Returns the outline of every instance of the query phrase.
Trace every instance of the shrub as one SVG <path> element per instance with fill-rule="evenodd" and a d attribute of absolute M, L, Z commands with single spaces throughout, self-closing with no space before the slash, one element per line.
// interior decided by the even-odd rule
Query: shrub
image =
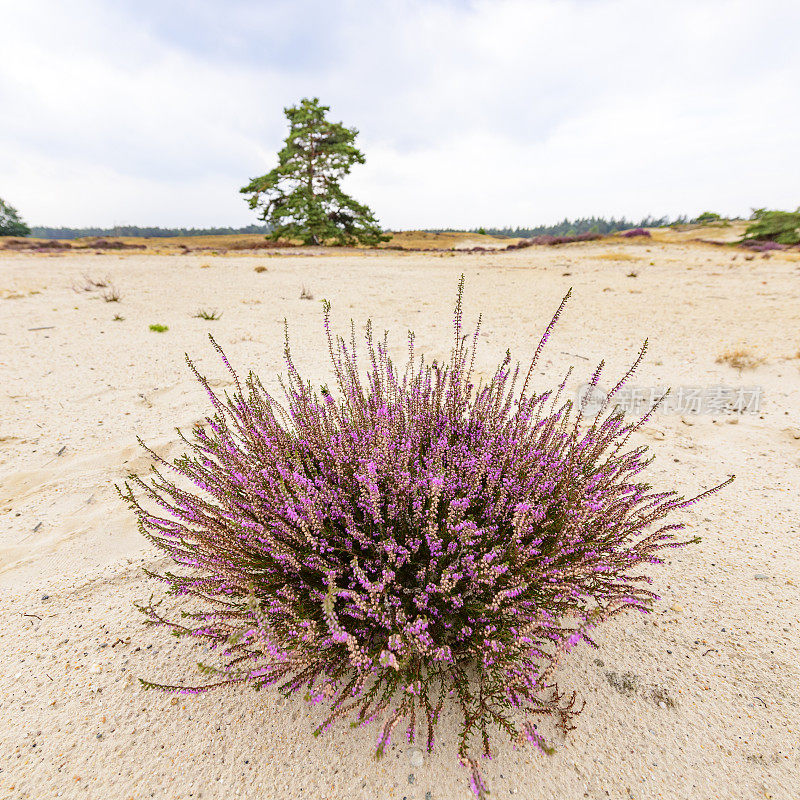
<path fill-rule="evenodd" d="M 161 324 L 150 324 L 149 327 L 150 331 L 159 333 L 168 331 L 168 326 Z"/>
<path fill-rule="evenodd" d="M 715 212 L 705 211 L 692 221 L 695 223 L 703 225 L 707 225 L 722 222 L 722 217 Z"/>
<path fill-rule="evenodd" d="M 349 343 L 332 333 L 326 302 L 324 324 L 337 390 L 316 389 L 297 372 L 286 337 L 285 405 L 279 405 L 253 373 L 242 383 L 215 341 L 211 340 L 232 376 L 235 389 L 219 398 L 187 357 L 190 368 L 207 391 L 216 413 L 186 441 L 192 451 L 169 464 L 147 448 L 157 465 L 149 482 L 133 474 L 119 491 L 136 514 L 141 532 L 182 567 L 159 576 L 172 594 L 193 597 L 198 605 L 177 621 L 151 601 L 141 607 L 149 622 L 210 643 L 223 657 L 219 665 L 202 667 L 215 678 L 202 685 L 142 684 L 192 694 L 226 686 L 276 687 L 285 696 L 304 691 L 307 700 L 327 704 L 327 716 L 314 734 L 347 717 L 353 726 L 381 720 L 375 754 L 380 757 L 400 724 L 410 742 L 423 735 L 430 751 L 444 703 L 453 703 L 462 720 L 457 753 L 479 798 L 486 790 L 473 746 L 488 758 L 496 732 L 549 753 L 551 749 L 534 721 L 548 714 L 566 731 L 578 709 L 575 694 L 562 694 L 552 677 L 561 657 L 583 640 L 594 647 L 590 631 L 601 622 L 627 611 L 647 612 L 654 599 L 644 567 L 660 563 L 661 550 L 690 543 L 675 537 L 683 523 L 659 524 L 670 512 L 690 505 L 728 482 L 687 501 L 673 492 L 652 492 L 639 475 L 649 462 L 645 447 L 625 448 L 632 434 L 648 417 L 628 424 L 610 400 L 641 361 L 646 347 L 592 421 L 584 421 L 584 409 L 561 399 L 566 377 L 556 392 L 532 392 L 531 376 L 569 295 L 565 297 L 541 339 L 518 393 L 521 369 L 507 353 L 487 385 L 475 390 L 472 373 L 481 320 L 471 338 L 462 334 L 462 279 L 455 308 L 453 348 L 447 365 L 418 359 L 409 333 L 407 365 L 399 372 L 388 353 L 388 333 L 376 343 L 370 322 L 366 327 L 368 369 L 365 379 L 359 371 L 354 334 Z M 590 382 L 598 384 L 602 362 Z M 180 488 L 164 471 L 176 473 Z"/>
<path fill-rule="evenodd" d="M 744 241 L 751 240 L 769 241 L 787 245 L 792 245 L 800 243 L 800 209 L 794 212 L 772 211 L 762 208 L 753 212 L 751 223 L 746 230 Z"/>
<path fill-rule="evenodd" d="M 628 238 L 637 237 L 644 237 L 651 238 L 651 234 L 647 229 L 641 228 L 635 228 L 621 233 L 620 236 Z"/>

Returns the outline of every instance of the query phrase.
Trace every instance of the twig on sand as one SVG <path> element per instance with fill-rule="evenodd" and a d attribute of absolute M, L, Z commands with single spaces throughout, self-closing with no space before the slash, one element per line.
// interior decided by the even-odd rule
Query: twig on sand
<path fill-rule="evenodd" d="M 35 618 L 41 621 L 42 619 L 41 617 L 35 614 L 31 614 L 25 613 L 21 616 Z"/>
<path fill-rule="evenodd" d="M 768 707 L 766 702 L 761 698 L 757 696 L 754 696 L 756 700 L 759 700 L 764 706 L 766 708 Z"/>
<path fill-rule="evenodd" d="M 42 327 L 37 327 L 26 329 L 29 331 L 35 331 L 42 330 L 53 329 L 56 327 L 54 326 L 40 326 Z"/>
<path fill-rule="evenodd" d="M 56 454 L 57 456 L 61 456 L 64 452 L 66 449 L 66 445 L 63 445 L 58 451 Z"/>
<path fill-rule="evenodd" d="M 591 360 L 588 358 L 578 354 L 574 354 L 566 351 L 561 351 L 562 354 L 564 354 L 579 358 L 585 360 Z"/>

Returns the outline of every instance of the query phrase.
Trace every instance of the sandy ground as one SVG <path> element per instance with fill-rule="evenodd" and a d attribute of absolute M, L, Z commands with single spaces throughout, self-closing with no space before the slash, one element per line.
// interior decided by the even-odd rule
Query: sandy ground
<path fill-rule="evenodd" d="M 421 349 L 441 358 L 449 351 L 452 303 L 459 273 L 467 274 L 466 320 L 484 314 L 480 370 L 491 369 L 509 345 L 520 359 L 529 355 L 559 299 L 570 285 L 575 293 L 537 374 L 538 388 L 553 386 L 570 363 L 585 377 L 603 356 L 613 376 L 626 367 L 647 335 L 651 350 L 633 385 L 641 387 L 760 387 L 760 411 L 740 414 L 661 413 L 641 435 L 655 450 L 651 481 L 690 495 L 736 473 L 736 484 L 684 514 L 703 542 L 672 554 L 668 565 L 653 572 L 661 599 L 652 615 L 623 618 L 598 632 L 599 650 L 577 649 L 559 669 L 559 682 L 587 700 L 577 727 L 551 757 L 503 745 L 485 773 L 496 798 L 800 798 L 800 569 L 797 502 L 800 472 L 800 262 L 795 254 L 751 259 L 724 248 L 687 244 L 601 243 L 488 254 L 353 253 L 294 256 L 0 255 L 0 584 L 4 612 L 0 618 L 0 798 L 396 798 L 446 800 L 469 797 L 465 773 L 456 765 L 453 719 L 445 718 L 437 751 L 417 767 L 408 744 L 397 742 L 382 763 L 371 759 L 376 729 L 335 728 L 316 740 L 309 734 L 319 713 L 299 700 L 281 705 L 272 693 L 230 693 L 178 698 L 142 690 L 135 678 L 196 680 L 192 666 L 205 653 L 144 626 L 132 604 L 159 590 L 140 570 L 161 563 L 114 492 L 113 483 L 148 464 L 134 441 L 137 433 L 167 456 L 179 454 L 174 426 L 188 427 L 210 410 L 184 363 L 186 351 L 221 389 L 228 379 L 206 337 L 211 330 L 242 372 L 254 368 L 269 386 L 282 370 L 282 319 L 288 317 L 297 362 L 308 378 L 327 380 L 319 299 L 329 298 L 339 327 L 372 315 L 377 330 L 391 329 L 399 353 L 407 328 L 415 329 Z M 99 291 L 82 291 L 84 276 L 110 277 L 122 296 L 118 303 L 104 303 Z M 746 372 L 716 361 L 720 354 L 740 347 L 765 361 Z M 192 317 L 200 308 L 222 312 L 217 322 Z M 163 334 L 148 330 L 153 323 L 169 326 Z M 316 300 L 299 299 L 303 286 Z"/>

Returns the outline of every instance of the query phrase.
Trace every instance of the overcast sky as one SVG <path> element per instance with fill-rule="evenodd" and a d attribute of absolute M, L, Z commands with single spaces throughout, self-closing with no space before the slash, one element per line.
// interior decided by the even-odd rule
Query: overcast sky
<path fill-rule="evenodd" d="M 69 0 L 0 0 L 0 193 L 30 224 L 77 226 L 127 224 L 174 226 L 245 225 L 257 221 L 237 189 L 273 166 L 287 128 L 282 109 L 305 96 L 317 96 L 331 108 L 331 118 L 357 128 L 367 164 L 356 167 L 344 186 L 391 228 L 534 225 L 582 215 L 694 214 L 707 209 L 730 215 L 747 215 L 752 207 L 796 208 L 800 202 L 800 2 L 796 0 L 517 0 L 351 0 Z"/>

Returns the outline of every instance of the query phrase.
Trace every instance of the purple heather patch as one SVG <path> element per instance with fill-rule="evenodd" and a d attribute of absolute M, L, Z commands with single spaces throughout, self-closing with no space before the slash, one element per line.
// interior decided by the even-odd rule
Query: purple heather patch
<path fill-rule="evenodd" d="M 132 475 L 120 493 L 138 516 L 140 531 L 186 570 L 159 576 L 173 594 L 195 596 L 197 610 L 175 622 L 151 602 L 141 607 L 150 622 L 207 642 L 223 656 L 219 667 L 202 667 L 213 679 L 200 687 L 142 683 L 146 686 L 191 693 L 241 684 L 259 688 L 274 684 L 286 696 L 302 690 L 308 700 L 329 704 L 330 713 L 314 734 L 347 716 L 355 725 L 382 720 L 375 754 L 381 756 L 402 721 L 408 741 L 425 734 L 429 751 L 444 702 L 456 704 L 463 720 L 457 749 L 477 797 L 487 792 L 473 748 L 489 758 L 495 733 L 552 752 L 531 720 L 546 713 L 566 732 L 578 710 L 575 695 L 562 696 L 552 678 L 560 658 L 582 640 L 595 647 L 589 631 L 601 622 L 629 610 L 647 611 L 656 596 L 644 587 L 651 581 L 642 568 L 660 563 L 660 550 L 690 543 L 675 538 L 683 523 L 661 524 L 666 516 L 719 490 L 733 478 L 687 501 L 672 491 L 655 492 L 639 478 L 649 462 L 646 446 L 627 448 L 630 437 L 649 416 L 629 424 L 610 401 L 642 360 L 647 345 L 592 421 L 583 419 L 583 408 L 560 399 L 569 374 L 555 392 L 534 393 L 530 384 L 534 369 L 570 294 L 565 297 L 543 335 L 525 375 L 507 353 L 490 382 L 476 390 L 472 375 L 481 320 L 471 337 L 462 335 L 462 276 L 455 305 L 454 344 L 448 364 L 428 363 L 415 355 L 413 333 L 408 336 L 408 362 L 399 371 L 388 354 L 388 334 L 376 343 L 370 322 L 366 327 L 368 365 L 364 377 L 357 361 L 356 343 L 332 334 L 327 303 L 323 323 L 339 394 L 303 381 L 294 364 L 287 339 L 283 405 L 270 396 L 253 373 L 242 383 L 215 341 L 211 340 L 236 382 L 232 394 L 218 397 L 188 359 L 189 366 L 206 389 L 216 413 L 186 441 L 191 451 L 170 464 L 148 449 L 158 467 L 149 481 Z M 179 487 L 165 475 L 169 469 L 198 488 L 197 494 Z M 591 378 L 598 382 L 603 363 Z"/>

